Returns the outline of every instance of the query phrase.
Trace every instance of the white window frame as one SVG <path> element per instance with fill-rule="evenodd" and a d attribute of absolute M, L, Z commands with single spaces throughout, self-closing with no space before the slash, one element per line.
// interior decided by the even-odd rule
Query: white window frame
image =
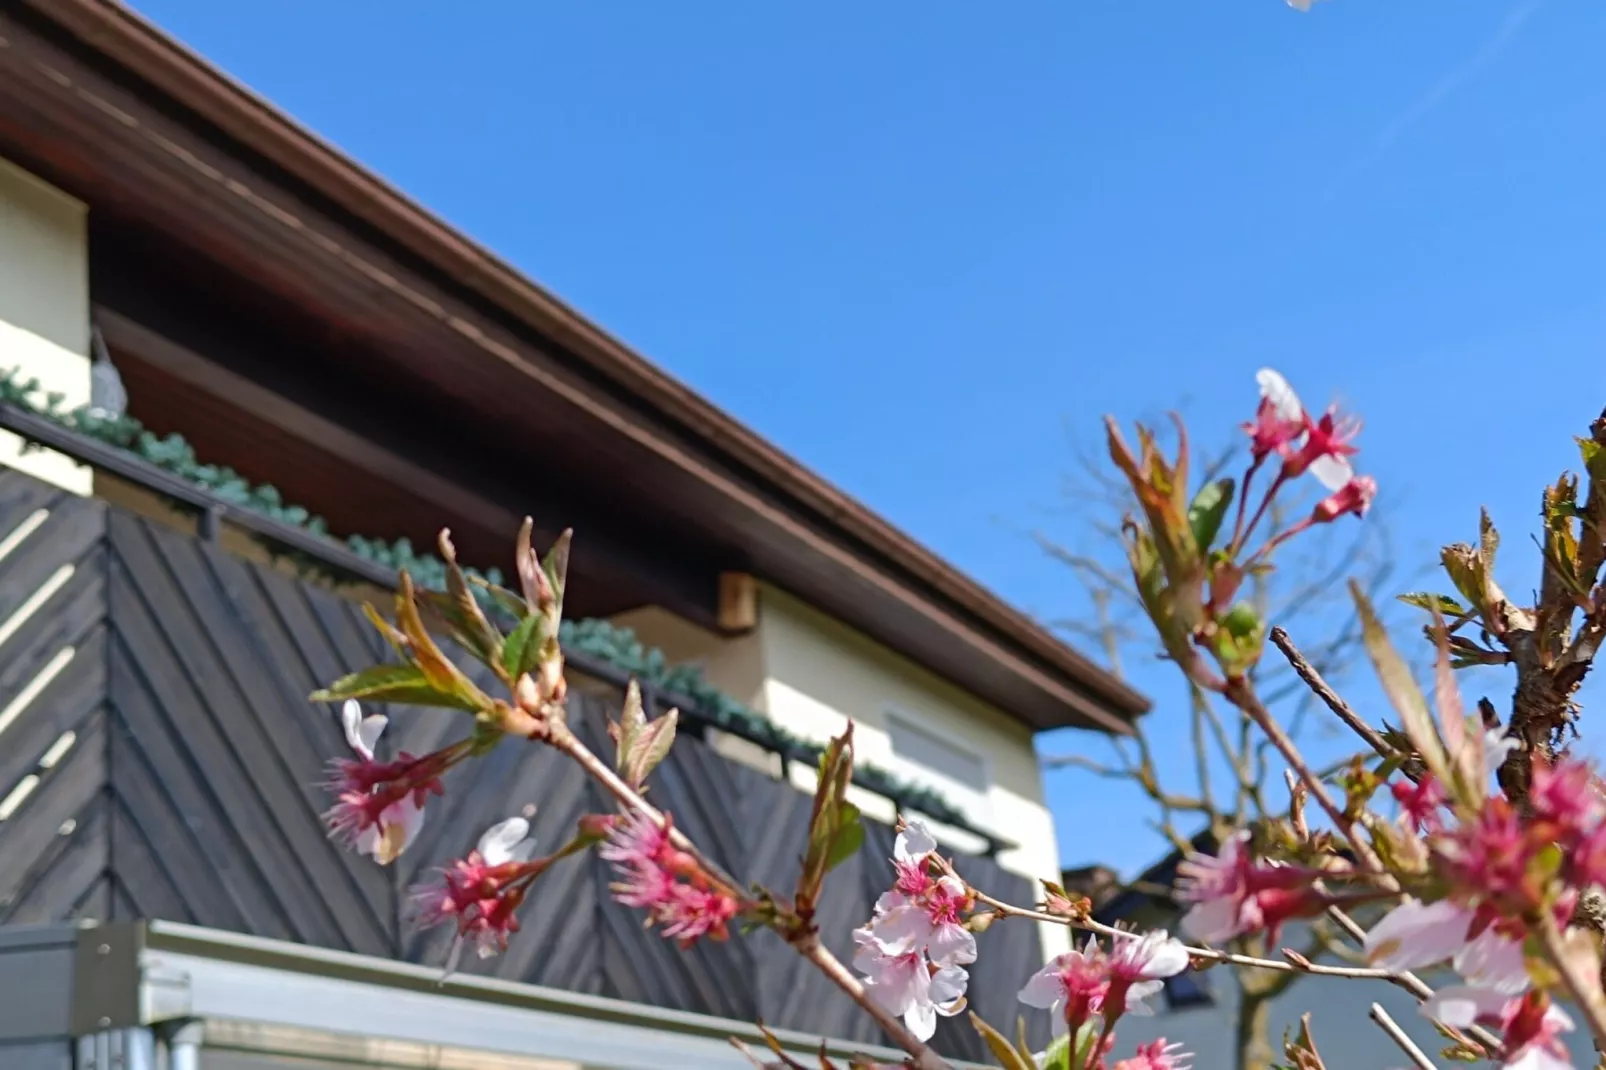
<path fill-rule="evenodd" d="M 971 824 L 991 829 L 994 818 L 990 791 L 997 783 L 991 758 L 986 752 L 963 741 L 955 741 L 931 727 L 928 720 L 915 711 L 898 703 L 886 702 L 882 707 L 889 748 L 894 760 L 895 772 L 922 786 L 929 788 L 966 811 Z M 938 744 L 964 753 L 977 761 L 984 786 L 979 788 L 910 758 L 898 750 L 896 739 L 899 730 L 931 738 Z"/>

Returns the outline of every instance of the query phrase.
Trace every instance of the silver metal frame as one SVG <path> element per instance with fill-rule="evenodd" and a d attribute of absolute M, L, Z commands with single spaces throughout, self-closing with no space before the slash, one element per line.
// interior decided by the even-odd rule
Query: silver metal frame
<path fill-rule="evenodd" d="M 121 1070 L 157 1070 L 159 1049 L 169 1070 L 200 1070 L 207 1048 L 329 1058 L 346 1064 L 499 1070 L 750 1070 L 751 1063 L 729 1043 L 733 1037 L 763 1051 L 765 1042 L 755 1025 L 524 984 L 467 976 L 444 979 L 436 969 L 167 922 L 0 929 L 0 1046 L 13 1039 L 77 1041 L 80 1070 L 100 1070 L 116 1051 Z M 887 1049 L 827 1040 L 824 1050 L 844 1063 L 856 1052 L 896 1064 L 902 1055 Z M 804 1060 L 821 1049 L 819 1038 L 784 1031 L 776 1035 L 784 1047 Z"/>

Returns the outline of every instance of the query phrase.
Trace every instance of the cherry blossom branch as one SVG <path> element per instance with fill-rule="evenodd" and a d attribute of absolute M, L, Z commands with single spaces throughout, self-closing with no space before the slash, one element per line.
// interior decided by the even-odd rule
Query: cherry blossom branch
<path fill-rule="evenodd" d="M 1381 968 L 1328 966 L 1312 962 L 1288 948 L 1283 953 L 1290 958 L 1285 961 L 1244 955 L 1201 946 L 1185 946 L 1184 950 L 1194 959 L 1288 973 L 1301 973 L 1359 979 L 1375 979 L 1399 983 L 1400 975 Z M 969 893 L 1000 915 L 1053 923 L 1112 937 L 1131 936 L 1123 930 L 1086 918 L 1077 918 L 1014 906 L 970 887 Z"/>
<path fill-rule="evenodd" d="M 649 804 L 604 761 L 584 744 L 562 720 L 549 717 L 547 743 L 574 761 L 625 808 L 640 813 L 666 830 L 675 846 L 695 858 L 710 876 L 741 899 L 741 886 L 710 859 L 682 832 L 667 821 L 664 814 Z M 821 943 L 813 931 L 796 935 L 783 934 L 795 949 L 866 1012 L 900 1048 L 909 1054 L 916 1070 L 950 1070 L 949 1064 L 910 1032 L 898 1018 L 890 1014 L 870 997 L 864 985 Z"/>
<path fill-rule="evenodd" d="M 671 843 L 678 849 L 693 857 L 708 876 L 723 886 L 725 891 L 739 899 L 745 899 L 741 883 L 710 858 L 686 835 L 667 820 L 663 812 L 650 805 L 643 797 L 621 778 L 611 766 L 588 748 L 560 718 L 549 718 L 549 733 L 545 742 L 577 763 L 584 772 L 608 791 L 621 805 L 646 817 L 668 833 Z"/>
<path fill-rule="evenodd" d="M 1436 1066 L 1392 1018 L 1380 1004 L 1373 1002 L 1368 1015 L 1420 1070 L 1439 1070 Z"/>

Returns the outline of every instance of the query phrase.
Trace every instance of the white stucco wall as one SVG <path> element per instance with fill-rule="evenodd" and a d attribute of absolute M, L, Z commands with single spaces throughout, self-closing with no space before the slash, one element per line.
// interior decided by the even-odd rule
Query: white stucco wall
<path fill-rule="evenodd" d="M 1052 817 L 1045 804 L 1041 776 L 1029 728 L 902 656 L 781 591 L 765 585 L 761 593 L 760 638 L 765 659 L 764 709 L 776 722 L 803 736 L 822 740 L 841 732 L 850 718 L 855 724 L 856 750 L 861 759 L 898 774 L 927 781 L 954 804 L 963 805 L 975 796 L 961 785 L 908 762 L 895 753 L 887 725 L 889 713 L 916 722 L 928 732 L 982 757 L 989 783 L 971 817 L 973 822 L 1020 846 L 999 855 L 999 864 L 1030 879 L 1059 879 L 1059 864 Z M 1042 944 L 1050 956 L 1068 948 L 1064 927 L 1045 925 Z M 865 812 L 887 818 L 885 800 L 864 799 Z M 936 828 L 937 833 L 960 847 L 974 846 L 960 834 Z M 812 775 L 800 769 L 793 772 L 801 787 L 812 789 Z"/>
<path fill-rule="evenodd" d="M 86 206 L 7 161 L 0 159 L 0 371 L 20 367 L 24 378 L 37 378 L 44 392 L 61 393 L 64 409 L 86 404 L 89 398 L 89 327 L 90 313 Z M 43 450 L 22 454 L 20 440 L 8 433 L 0 433 L 0 461 L 79 494 L 91 492 L 92 472 L 60 455 Z"/>

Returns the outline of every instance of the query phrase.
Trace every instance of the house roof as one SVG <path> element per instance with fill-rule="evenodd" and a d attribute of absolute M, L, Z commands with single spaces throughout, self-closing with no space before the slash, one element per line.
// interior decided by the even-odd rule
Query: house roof
<path fill-rule="evenodd" d="M 11 92 L 59 97 L 51 106 L 80 109 L 83 123 L 34 125 L 0 105 L 0 149 L 8 142 L 97 210 L 103 202 L 147 213 L 156 209 L 127 190 L 128 176 L 148 171 L 61 148 L 62 138 L 85 137 L 94 123 L 163 170 L 250 223 L 228 228 L 219 215 L 196 210 L 170 218 L 170 226 L 196 228 L 195 247 L 266 273 L 271 257 L 241 252 L 247 242 L 311 248 L 295 257 L 305 278 L 278 283 L 309 286 L 298 303 L 328 302 L 324 314 L 344 332 L 361 332 L 423 379 L 430 377 L 489 423 L 511 414 L 511 400 L 540 396 L 609 445 L 602 473 L 630 472 L 637 501 L 663 500 L 684 531 L 743 568 L 774 582 L 1038 729 L 1075 725 L 1119 732 L 1150 703 L 1029 618 L 678 381 L 607 332 L 123 6 L 106 0 L 23 0 L 20 20 L 0 22 L 12 45 L 0 58 L 26 77 Z M 343 272 L 395 307 L 366 321 L 333 284 L 317 282 L 318 272 Z M 396 307 L 440 333 L 406 331 Z M 155 107 L 147 121 L 134 108 Z"/>

